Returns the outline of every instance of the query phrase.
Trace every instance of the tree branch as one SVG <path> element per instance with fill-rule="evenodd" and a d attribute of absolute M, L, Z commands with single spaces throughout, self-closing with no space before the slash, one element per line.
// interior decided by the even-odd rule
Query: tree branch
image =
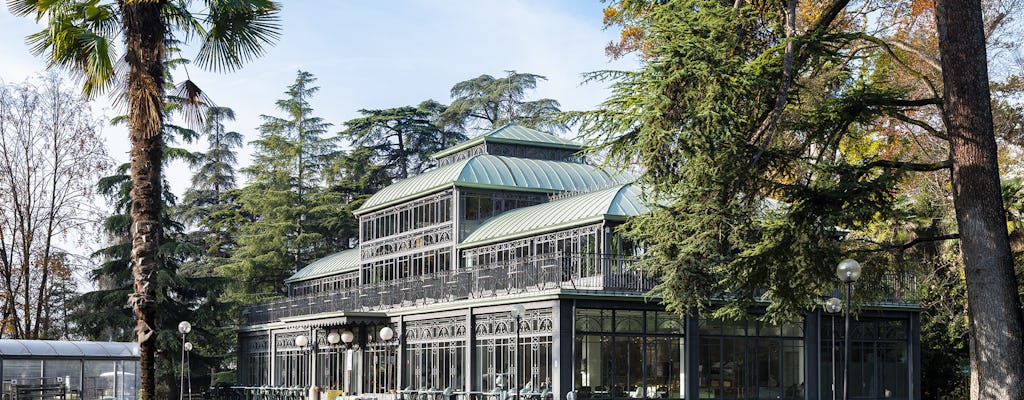
<path fill-rule="evenodd" d="M 914 239 L 899 245 L 890 246 L 901 251 L 905 251 L 914 246 L 918 244 L 925 243 L 949 240 L 955 240 L 960 238 L 960 236 L 957 232 L 952 234 L 950 234 L 928 237 L 918 237 Z"/>
<path fill-rule="evenodd" d="M 890 40 L 889 43 L 902 50 L 912 53 L 918 57 L 937 72 L 941 71 L 940 61 L 937 57 L 927 54 L 920 49 L 900 40 Z"/>
<path fill-rule="evenodd" d="M 875 160 L 865 165 L 865 167 L 870 168 L 900 169 L 921 172 L 928 172 L 941 170 L 951 168 L 952 164 L 951 159 L 933 163 L 921 163 L 907 162 L 888 160 Z"/>
<path fill-rule="evenodd" d="M 942 97 L 930 80 L 923 74 L 907 64 L 898 56 L 894 53 L 889 43 L 882 39 L 866 34 L 860 34 L 859 37 L 867 41 L 878 45 L 888 55 L 902 67 L 916 77 L 926 85 L 933 97 L 938 98 Z M 942 107 L 941 103 L 937 105 L 941 111 Z"/>
<path fill-rule="evenodd" d="M 940 139 L 948 141 L 949 139 L 948 135 L 944 134 L 923 121 L 918 120 L 901 113 L 897 113 L 893 116 L 899 120 L 919 127 L 923 129 L 933 136 Z"/>

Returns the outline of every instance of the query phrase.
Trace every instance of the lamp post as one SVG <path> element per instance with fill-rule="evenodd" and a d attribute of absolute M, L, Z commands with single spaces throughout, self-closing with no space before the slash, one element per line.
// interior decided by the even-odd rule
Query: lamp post
<path fill-rule="evenodd" d="M 851 307 L 852 285 L 860 278 L 862 267 L 858 262 L 852 259 L 845 259 L 840 262 L 836 269 L 837 276 L 841 282 L 845 283 L 846 288 L 845 327 L 844 360 L 843 381 L 843 400 L 848 400 L 849 392 L 848 386 L 849 382 L 850 357 L 851 337 L 850 333 L 851 315 Z"/>
<path fill-rule="evenodd" d="M 340 334 L 340 338 L 346 347 L 346 358 L 344 371 L 344 390 L 346 395 L 350 393 L 350 386 L 353 357 L 353 350 L 350 348 L 355 338 L 354 333 L 350 330 L 345 330 Z"/>
<path fill-rule="evenodd" d="M 183 400 L 184 396 L 185 374 L 185 357 L 186 351 L 185 347 L 186 343 L 186 336 L 190 332 L 192 328 L 191 324 L 187 321 L 181 321 L 178 325 L 178 330 L 182 335 L 182 345 L 181 368 L 181 372 L 179 388 L 179 400 Z"/>
<path fill-rule="evenodd" d="M 380 339 L 384 342 L 384 373 L 385 381 L 383 382 L 384 386 L 382 393 L 386 393 L 388 388 L 390 388 L 392 383 L 390 382 L 391 374 L 390 375 L 391 367 L 390 348 L 389 341 L 394 338 L 395 334 L 394 330 L 388 326 L 384 326 L 379 330 L 378 335 Z M 378 375 L 380 374 L 375 374 L 375 382 Z M 377 386 L 381 383 L 377 382 Z M 376 386 L 374 389 L 378 389 Z M 444 400 L 448 400 L 446 397 Z"/>
<path fill-rule="evenodd" d="M 337 389 L 336 385 L 338 378 L 336 374 L 337 368 L 337 354 L 338 352 L 336 348 L 332 348 L 328 355 L 330 355 L 328 368 L 329 368 L 330 381 L 329 383 L 331 389 Z M 339 333 L 335 331 L 331 331 L 327 336 L 327 342 L 333 347 L 342 341 Z"/>
<path fill-rule="evenodd" d="M 836 329 L 835 314 L 843 310 L 842 300 L 832 297 L 825 302 L 825 310 L 830 314 L 832 327 L 831 334 L 831 345 L 830 349 L 831 357 L 831 377 L 832 398 L 835 400 L 837 395 L 836 386 Z"/>
<path fill-rule="evenodd" d="M 312 347 L 308 349 L 305 347 L 310 344 L 310 338 L 305 335 L 298 335 L 294 340 L 295 345 L 299 348 L 300 352 L 308 354 L 312 354 Z M 310 387 L 315 386 L 315 380 L 311 369 L 310 378 Z M 312 366 L 311 361 L 307 364 Z M 296 373 L 297 378 L 300 374 Z"/>
<path fill-rule="evenodd" d="M 521 390 L 520 385 L 519 363 L 520 359 L 519 349 L 520 337 L 520 323 L 522 318 L 525 313 L 525 307 L 520 304 L 512 305 L 511 314 L 515 321 L 515 332 L 514 355 L 515 359 L 514 366 L 514 387 L 516 399 L 518 399 Z"/>
<path fill-rule="evenodd" d="M 192 392 L 190 368 L 190 356 L 192 349 L 193 351 L 193 346 L 191 342 L 185 342 L 183 347 L 186 352 L 186 361 L 184 365 L 188 366 L 186 375 L 188 380 L 186 380 L 188 389 L 189 398 L 192 399 Z"/>

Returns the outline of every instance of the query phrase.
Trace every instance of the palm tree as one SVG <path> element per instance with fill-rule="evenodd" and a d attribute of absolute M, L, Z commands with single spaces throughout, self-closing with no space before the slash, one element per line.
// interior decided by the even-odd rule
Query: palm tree
<path fill-rule="evenodd" d="M 33 17 L 45 26 L 43 30 L 28 37 L 27 42 L 34 53 L 49 60 L 50 67 L 62 68 L 83 77 L 83 93 L 90 97 L 116 86 L 116 92 L 128 107 L 127 117 L 131 147 L 131 220 L 133 279 L 133 294 L 128 298 L 136 317 L 135 336 L 140 346 L 141 400 L 155 400 L 155 308 L 160 235 L 162 135 L 164 120 L 165 63 L 169 47 L 178 40 L 199 39 L 200 47 L 195 62 L 201 67 L 217 71 L 233 70 L 263 53 L 263 49 L 279 37 L 278 15 L 280 6 L 271 0 L 201 1 L 202 12 L 192 12 L 192 0 L 119 0 L 113 3 L 93 0 L 9 0 L 8 7 L 14 15 Z M 195 106 L 204 95 L 192 81 L 182 84 L 185 99 Z M 123 52 L 118 55 L 117 39 L 123 43 Z"/>

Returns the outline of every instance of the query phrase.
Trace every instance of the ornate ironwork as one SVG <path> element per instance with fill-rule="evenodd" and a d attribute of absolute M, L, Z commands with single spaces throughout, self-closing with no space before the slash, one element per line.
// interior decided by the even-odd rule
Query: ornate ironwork
<path fill-rule="evenodd" d="M 481 339 L 514 337 L 516 333 L 515 326 L 515 321 L 510 312 L 483 314 L 475 317 L 474 330 L 476 337 Z M 553 331 L 552 308 L 527 310 L 525 314 L 520 320 L 520 328 L 519 333 L 520 337 L 539 336 L 550 336 Z"/>
<path fill-rule="evenodd" d="M 240 341 L 242 344 L 241 348 L 246 354 L 263 353 L 269 353 L 270 349 L 269 343 L 270 345 L 269 335 L 265 333 L 258 334 L 252 334 L 240 335 Z"/>
<path fill-rule="evenodd" d="M 275 335 L 275 348 L 279 351 L 299 350 L 299 347 L 295 343 L 295 339 L 299 336 L 304 335 L 308 335 L 308 331 L 293 331 L 291 332 L 280 332 Z"/>
<path fill-rule="evenodd" d="M 452 223 L 446 223 L 441 225 L 436 225 L 428 228 L 411 231 L 401 235 L 392 236 L 360 245 L 360 251 L 361 261 L 365 264 L 383 258 L 390 258 L 398 254 L 413 251 L 420 251 L 445 245 L 450 245 L 452 241 Z"/>
<path fill-rule="evenodd" d="M 480 144 L 447 156 L 437 159 L 438 168 L 451 164 L 468 159 L 477 155 L 487 154 L 485 143 Z"/>
<path fill-rule="evenodd" d="M 410 344 L 447 341 L 457 341 L 466 340 L 468 337 L 466 329 L 466 318 L 462 316 L 452 317 L 407 322 L 404 327 L 406 342 Z"/>

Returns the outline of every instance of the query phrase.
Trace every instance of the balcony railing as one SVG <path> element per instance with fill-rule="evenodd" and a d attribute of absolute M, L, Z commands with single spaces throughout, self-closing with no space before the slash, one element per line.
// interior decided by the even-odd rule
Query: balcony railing
<path fill-rule="evenodd" d="M 282 318 L 345 310 L 368 311 L 453 301 L 471 298 L 483 298 L 562 289 L 591 290 L 643 293 L 653 288 L 657 280 L 632 266 L 627 257 L 590 254 L 548 255 L 504 261 L 487 265 L 410 277 L 329 292 L 325 292 L 268 301 L 249 307 L 243 311 L 243 318 L 249 324 L 267 323 Z"/>
<path fill-rule="evenodd" d="M 565 290 L 593 290 L 628 293 L 640 295 L 649 291 L 658 283 L 658 278 L 634 267 L 631 258 L 596 254 L 554 254 L 496 262 L 485 265 L 404 278 L 329 292 L 323 292 L 268 301 L 248 307 L 243 312 L 243 319 L 250 325 L 272 322 L 282 318 L 340 311 L 374 311 L 471 299 L 498 297 L 526 293 Z M 858 285 L 857 295 L 862 301 L 878 304 L 916 304 L 916 281 L 913 276 L 884 273 L 876 276 L 866 276 Z"/>

